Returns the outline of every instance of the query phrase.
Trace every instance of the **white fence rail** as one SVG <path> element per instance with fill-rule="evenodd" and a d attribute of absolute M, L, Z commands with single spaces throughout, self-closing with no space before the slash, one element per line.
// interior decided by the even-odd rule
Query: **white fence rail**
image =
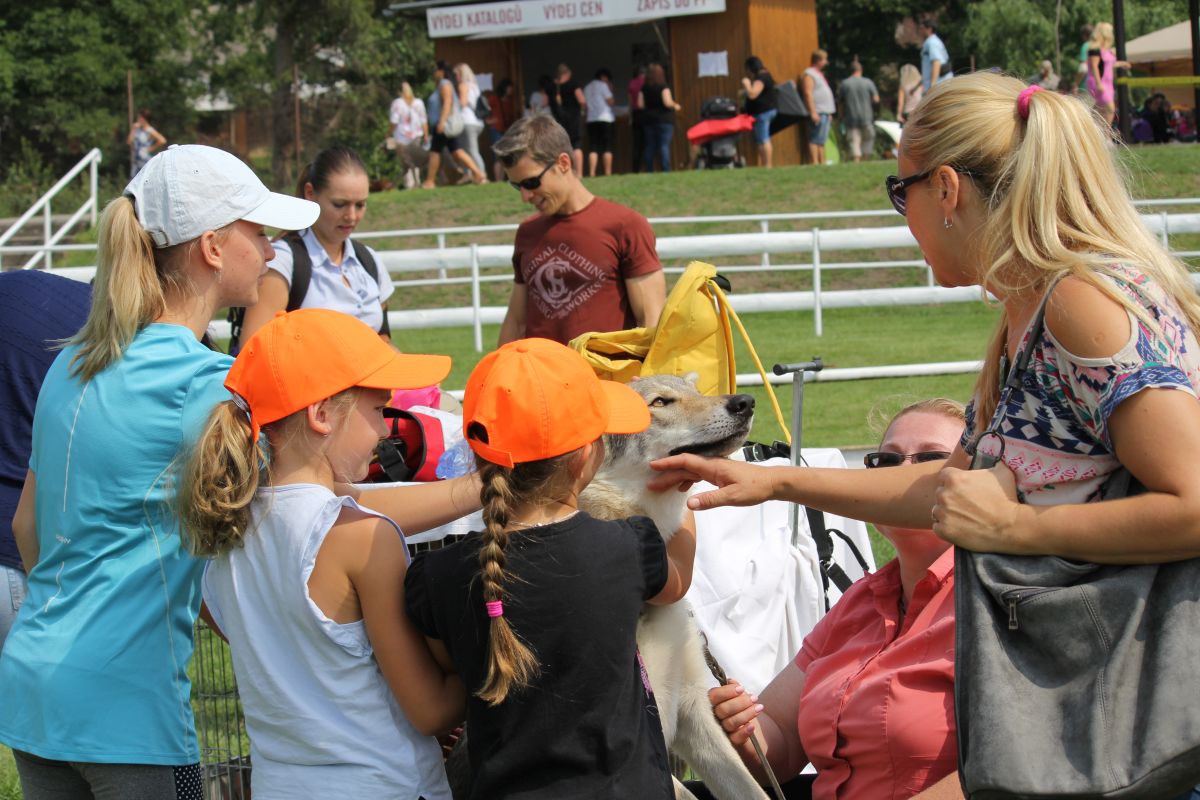
<path fill-rule="evenodd" d="M 869 307 L 973 301 L 980 296 L 977 288 L 944 289 L 932 285 L 932 276 L 927 274 L 926 285 L 899 288 L 823 291 L 822 273 L 830 270 L 924 266 L 924 260 L 827 261 L 828 254 L 915 248 L 916 243 L 906 226 L 804 230 L 659 237 L 656 250 L 664 261 L 749 256 L 759 256 L 761 263 L 720 268 L 724 272 L 803 270 L 813 274 L 811 291 L 734 294 L 730 298 L 734 310 L 742 312 L 813 310 L 815 335 L 823 333 L 823 312 L 826 308 Z M 472 244 L 464 246 L 445 246 L 446 236 L 515 230 L 515 225 L 366 232 L 355 237 L 370 240 L 436 235 L 439 246 L 431 248 L 377 251 L 384 266 L 393 275 L 438 271 L 438 278 L 398 279 L 396 286 L 471 285 L 470 307 L 395 310 L 388 313 L 392 329 L 473 326 L 476 351 L 483 351 L 482 326 L 502 322 L 505 307 L 481 305 L 481 283 L 511 281 L 512 244 Z M 1169 213 L 1165 208 L 1200 205 L 1200 198 L 1140 201 L 1138 205 L 1155 209 L 1142 217 L 1145 225 L 1167 244 L 1170 235 L 1200 233 L 1200 213 Z M 806 221 L 895 215 L 893 211 L 876 211 L 671 218 L 651 220 L 656 225 L 708 223 L 757 223 L 764 228 L 772 221 Z M 69 277 L 87 281 L 94 273 L 93 266 L 55 270 Z M 770 257 L 779 255 L 808 256 L 802 263 L 771 264 Z M 213 328 L 218 337 L 228 336 L 228 322 L 214 321 Z M 71 245 L 49 248 L 56 251 L 77 250 L 95 246 Z M 0 248 L 0 251 L 40 251 L 47 248 Z M 1182 257 L 1200 256 L 1200 251 L 1176 251 Z M 503 273 L 483 274 L 484 269 L 506 268 Z"/>
<path fill-rule="evenodd" d="M 91 227 L 96 227 L 98 216 L 98 168 L 102 158 L 101 150 L 93 148 L 69 171 L 45 193 L 0 236 L 0 254 L 14 252 L 18 253 L 31 252 L 31 256 L 22 266 L 23 270 L 36 267 L 40 262 L 45 269 L 52 268 L 52 253 L 68 249 L 95 249 L 95 245 L 59 245 L 63 238 L 74 229 L 85 216 L 90 216 Z M 85 170 L 88 171 L 89 193 L 87 198 L 56 231 L 53 227 L 52 214 L 52 201 Z M 29 248 L 5 246 L 40 212 L 42 216 L 42 246 Z"/>

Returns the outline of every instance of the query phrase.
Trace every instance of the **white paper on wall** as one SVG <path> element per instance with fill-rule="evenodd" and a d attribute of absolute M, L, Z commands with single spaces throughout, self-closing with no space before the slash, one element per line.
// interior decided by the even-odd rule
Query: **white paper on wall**
<path fill-rule="evenodd" d="M 698 77 L 720 77 L 729 75 L 728 66 L 728 51 L 717 51 L 715 52 L 700 52 L 698 56 L 699 66 Z"/>

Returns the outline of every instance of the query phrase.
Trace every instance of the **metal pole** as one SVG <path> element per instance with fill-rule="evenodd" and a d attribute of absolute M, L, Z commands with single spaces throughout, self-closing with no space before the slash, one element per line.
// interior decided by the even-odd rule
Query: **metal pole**
<path fill-rule="evenodd" d="M 97 226 L 98 222 L 98 177 L 99 155 L 92 159 L 90 170 L 91 217 L 91 224 L 93 228 Z"/>
<path fill-rule="evenodd" d="M 1189 0 L 1189 15 L 1192 51 L 1192 76 L 1200 76 L 1200 0 Z M 1200 122 L 1200 83 L 1193 87 L 1194 95 L 1193 116 L 1195 122 Z"/>
<path fill-rule="evenodd" d="M 792 464 L 797 467 L 801 461 L 802 422 L 803 418 L 803 385 L 806 372 L 820 372 L 823 368 L 823 360 L 816 356 L 812 361 L 793 364 L 774 364 L 772 370 L 774 375 L 782 375 L 791 373 L 793 377 L 793 392 L 791 425 L 792 431 L 791 439 L 790 458 Z M 789 515 L 793 546 L 797 545 L 799 512 L 799 505 L 792 503 Z"/>
<path fill-rule="evenodd" d="M 301 131 L 300 85 L 299 80 L 298 64 L 293 64 L 293 84 L 294 128 L 294 153 L 296 169 L 296 174 L 299 175 L 301 168 L 301 154 L 302 150 Z"/>
<path fill-rule="evenodd" d="M 51 203 L 48 198 L 44 208 L 44 244 L 48 247 L 52 237 Z M 48 249 L 42 251 L 42 255 L 45 269 L 49 270 L 51 267 L 51 251 Z"/>
<path fill-rule="evenodd" d="M 821 302 L 821 262 L 820 239 L 820 229 L 815 227 L 812 231 L 813 241 L 813 273 L 814 315 L 815 335 L 820 338 L 823 334 L 823 314 Z"/>
<path fill-rule="evenodd" d="M 132 132 L 134 120 L 134 108 L 133 93 L 132 70 L 127 70 L 127 110 L 128 120 L 127 131 Z M 129 143 L 129 151 L 131 171 L 132 176 L 132 168 L 135 158 L 135 145 L 132 139 Z"/>
<path fill-rule="evenodd" d="M 471 243 L 470 248 L 471 292 L 473 316 L 474 342 L 476 352 L 483 352 L 482 337 L 482 324 L 480 282 L 478 243 Z"/>
<path fill-rule="evenodd" d="M 1166 211 L 1160 213 L 1161 225 L 1161 241 L 1165 249 L 1169 249 L 1169 215 Z"/>
<path fill-rule="evenodd" d="M 1122 141 L 1127 142 L 1132 142 L 1129 88 L 1123 83 L 1117 85 L 1118 101 L 1118 114 L 1119 128 Z M 1123 0 L 1113 0 L 1113 21 L 1117 60 L 1126 60 L 1126 35 L 1123 6 Z"/>

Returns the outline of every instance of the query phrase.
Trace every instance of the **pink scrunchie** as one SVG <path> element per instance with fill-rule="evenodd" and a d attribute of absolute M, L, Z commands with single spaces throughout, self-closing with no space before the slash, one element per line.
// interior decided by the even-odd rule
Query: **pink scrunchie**
<path fill-rule="evenodd" d="M 489 601 L 485 602 L 488 617 L 491 618 L 503 617 L 503 606 L 502 601 L 496 600 L 498 601 Z"/>
<path fill-rule="evenodd" d="M 1035 85 L 1030 85 L 1021 92 L 1018 97 L 1017 104 L 1018 113 L 1022 120 L 1028 121 L 1030 104 L 1033 94 L 1043 90 L 1041 86 Z"/>

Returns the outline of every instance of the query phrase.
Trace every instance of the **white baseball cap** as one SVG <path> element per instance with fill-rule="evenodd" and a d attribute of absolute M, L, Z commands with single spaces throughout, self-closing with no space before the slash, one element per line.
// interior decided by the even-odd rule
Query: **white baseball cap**
<path fill-rule="evenodd" d="M 215 230 L 239 220 L 285 230 L 301 230 L 311 226 L 319 216 L 320 207 L 314 202 L 270 191 L 244 162 L 228 152 L 204 145 L 172 145 L 151 159 L 127 185 L 124 194 L 133 199 L 138 219 L 159 249 L 196 239 L 207 230 Z"/>

